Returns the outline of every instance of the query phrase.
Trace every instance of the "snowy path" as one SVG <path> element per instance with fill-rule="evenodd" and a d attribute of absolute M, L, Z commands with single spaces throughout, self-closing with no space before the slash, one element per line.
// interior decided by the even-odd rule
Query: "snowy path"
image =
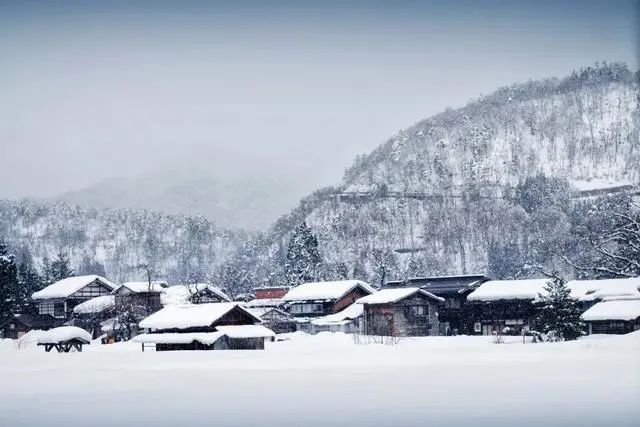
<path fill-rule="evenodd" d="M 174 426 L 385 426 L 466 426 L 556 425 L 561 426 L 632 426 L 640 417 L 640 336 L 607 338 L 577 343 L 532 345 L 512 344 L 497 345 L 482 337 L 429 338 L 401 343 L 395 346 L 355 345 L 349 336 L 324 334 L 314 337 L 298 337 L 291 341 L 271 344 L 265 352 L 139 352 L 138 345 L 92 346 L 82 354 L 45 354 L 39 349 L 19 350 L 0 348 L 0 426 L 74 425 L 95 426 L 135 425 Z"/>

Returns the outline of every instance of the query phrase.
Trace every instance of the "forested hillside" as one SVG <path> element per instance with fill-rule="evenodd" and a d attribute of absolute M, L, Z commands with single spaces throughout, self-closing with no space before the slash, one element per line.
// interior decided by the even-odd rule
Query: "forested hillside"
<path fill-rule="evenodd" d="M 637 184 L 640 180 L 640 111 L 638 77 L 622 64 L 602 64 L 580 70 L 565 78 L 530 82 L 506 87 L 472 102 L 463 108 L 444 112 L 397 134 L 370 154 L 358 158 L 337 187 L 321 190 L 303 200 L 296 209 L 279 220 L 266 238 L 268 249 L 259 256 L 265 265 L 280 267 L 271 277 L 284 277 L 287 263 L 286 255 L 291 231 L 305 220 L 317 237 L 322 263 L 316 274 L 323 277 L 350 276 L 376 282 L 386 279 L 428 274 L 453 274 L 469 272 L 487 272 L 495 276 L 539 275 L 538 265 L 566 269 L 566 264 L 558 263 L 558 253 L 565 251 L 576 255 L 585 250 L 575 243 L 578 231 L 585 227 L 586 214 L 597 203 L 614 203 L 622 209 L 628 209 L 628 197 L 622 196 L 612 201 L 580 198 L 579 190 L 623 184 Z"/>
<path fill-rule="evenodd" d="M 72 267 L 79 273 L 105 274 L 117 282 L 145 277 L 146 272 L 141 269 L 142 264 L 150 266 L 154 271 L 154 275 L 167 278 L 173 281 L 204 280 L 229 254 L 235 247 L 235 240 L 239 235 L 218 228 L 211 222 L 201 217 L 185 217 L 144 210 L 132 210 L 92 209 L 73 206 L 63 203 L 43 203 L 26 200 L 22 201 L 0 201 L 0 234 L 6 241 L 13 252 L 17 254 L 20 262 L 24 258 L 30 259 L 36 267 L 41 267 L 45 258 L 53 259 L 60 253 L 68 254 Z"/>

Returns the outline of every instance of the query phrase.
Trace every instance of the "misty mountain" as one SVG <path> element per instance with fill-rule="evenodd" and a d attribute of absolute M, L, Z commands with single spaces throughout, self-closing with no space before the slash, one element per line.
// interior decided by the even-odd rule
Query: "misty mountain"
<path fill-rule="evenodd" d="M 201 215 L 223 227 L 250 230 L 264 229 L 270 225 L 287 209 L 295 205 L 298 196 L 304 192 L 299 182 L 284 175 L 280 176 L 273 174 L 259 176 L 214 178 L 187 171 L 168 170 L 163 172 L 133 177 L 108 179 L 80 190 L 67 192 L 55 197 L 54 201 L 62 201 L 72 204 L 103 209 L 112 208 L 150 209 L 164 212 L 168 214 L 194 216 Z"/>
<path fill-rule="evenodd" d="M 305 198 L 291 213 L 280 218 L 268 234 L 265 253 L 255 255 L 264 266 L 276 266 L 270 277 L 282 277 L 288 241 L 293 229 L 304 221 L 314 230 L 324 262 L 320 276 L 331 277 L 346 275 L 377 283 L 384 278 L 403 278 L 415 275 L 490 272 L 491 257 L 498 253 L 511 253 L 523 269 L 531 264 L 560 268 L 553 256 L 554 248 L 568 245 L 589 201 L 580 199 L 578 191 L 640 182 L 640 96 L 637 73 L 633 74 L 622 64 L 598 65 L 577 71 L 565 78 L 534 81 L 505 87 L 471 102 L 463 108 L 447 111 L 422 121 L 394 136 L 371 153 L 357 158 L 338 185 L 320 190 Z M 539 187 L 545 189 L 533 202 L 522 195 L 535 194 Z M 259 263 L 254 261 L 246 268 L 255 268 Z"/>
<path fill-rule="evenodd" d="M 493 275 L 524 275 L 535 265 L 562 269 L 553 254 L 558 247 L 567 247 L 579 254 L 581 248 L 572 241 L 595 200 L 580 197 L 579 190 L 640 183 L 640 95 L 638 77 L 621 64 L 589 66 L 564 78 L 530 82 L 509 86 L 473 101 L 463 108 L 447 111 L 424 120 L 390 138 L 371 153 L 357 158 L 338 185 L 321 189 L 302 199 L 291 212 L 281 217 L 267 231 L 250 235 L 221 228 L 216 223 L 264 224 L 270 210 L 260 208 L 278 191 L 268 179 L 256 175 L 255 184 L 245 183 L 237 187 L 208 179 L 186 179 L 176 184 L 170 172 L 138 180 L 113 180 L 61 197 L 69 202 L 97 206 L 89 209 L 61 202 L 7 201 L 0 202 L 0 234 L 17 253 L 26 252 L 38 261 L 62 251 L 69 252 L 77 269 L 99 263 L 114 280 L 134 279 L 140 274 L 134 266 L 147 261 L 157 266 L 157 274 L 177 281 L 205 277 L 243 289 L 267 283 L 286 283 L 287 247 L 293 230 L 305 221 L 317 237 L 322 263 L 316 274 L 319 279 L 350 277 L 375 282 L 418 275 L 487 272 Z M 167 214 L 145 209 L 113 209 L 118 206 L 151 207 L 170 212 L 209 212 L 215 221 L 202 217 Z"/>

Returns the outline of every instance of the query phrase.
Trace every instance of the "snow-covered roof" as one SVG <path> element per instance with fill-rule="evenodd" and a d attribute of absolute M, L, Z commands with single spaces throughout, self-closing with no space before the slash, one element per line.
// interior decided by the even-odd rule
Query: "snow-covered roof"
<path fill-rule="evenodd" d="M 640 299 L 623 299 L 621 300 L 612 300 L 599 302 L 582 314 L 581 318 L 586 321 L 600 321 L 613 320 L 630 321 L 640 317 Z"/>
<path fill-rule="evenodd" d="M 240 309 L 259 322 L 261 319 L 257 317 L 236 303 L 227 303 L 192 304 L 168 306 L 142 320 L 139 324 L 141 328 L 160 329 L 184 329 L 194 327 L 206 327 L 211 325 L 217 321 L 226 314 L 235 308 Z"/>
<path fill-rule="evenodd" d="M 205 283 L 198 283 L 200 284 L 179 285 L 171 286 L 163 289 L 161 299 L 162 304 L 166 306 L 171 305 L 176 305 L 189 303 L 193 293 L 199 293 L 206 289 L 218 296 L 221 300 L 231 302 L 231 298 L 218 287 Z"/>
<path fill-rule="evenodd" d="M 78 314 L 82 314 L 99 313 L 114 307 L 115 305 L 115 295 L 107 295 L 93 298 L 77 305 L 73 308 L 74 313 Z"/>
<path fill-rule="evenodd" d="M 125 282 L 113 292 L 117 292 L 121 288 L 126 288 L 135 293 L 150 292 L 154 292 L 158 293 L 163 291 L 168 286 L 167 282 L 163 281 L 152 281 L 150 287 L 148 282 L 142 281 L 144 282 Z"/>
<path fill-rule="evenodd" d="M 353 303 L 346 308 L 341 311 L 337 313 L 324 316 L 311 320 L 312 324 L 320 326 L 327 325 L 343 324 L 362 316 L 364 310 L 362 304 L 357 303 Z"/>
<path fill-rule="evenodd" d="M 75 339 L 89 343 L 93 337 L 86 330 L 73 326 L 61 326 L 63 327 L 54 328 L 50 330 L 41 332 L 38 336 L 38 343 L 47 344 L 55 344 L 64 342 Z"/>
<path fill-rule="evenodd" d="M 568 282 L 567 285 L 571 290 L 571 296 L 582 301 L 590 301 L 612 297 L 617 297 L 626 296 L 634 298 L 640 298 L 640 277 L 634 278 L 605 279 L 593 280 L 573 280 Z"/>
<path fill-rule="evenodd" d="M 97 280 L 112 290 L 116 289 L 117 285 L 111 282 L 105 278 L 97 275 L 88 275 L 82 276 L 70 277 L 56 282 L 37 292 L 32 295 L 32 299 L 36 300 L 60 298 L 66 298 L 77 292 L 88 285 Z"/>
<path fill-rule="evenodd" d="M 533 300 L 537 299 L 539 294 L 544 292 L 544 288 L 549 282 L 550 278 L 543 278 L 541 279 L 507 280 L 493 280 L 482 283 L 478 288 L 469 294 L 468 300 L 473 301 L 491 301 L 512 299 Z"/>
<path fill-rule="evenodd" d="M 271 330 L 261 325 L 228 325 L 226 326 L 217 326 L 216 330 L 229 337 L 230 338 L 261 338 L 272 337 L 276 334 Z"/>
<path fill-rule="evenodd" d="M 375 293 L 359 299 L 357 302 L 361 304 L 383 304 L 394 303 L 405 298 L 417 293 L 420 293 L 439 302 L 444 302 L 444 298 L 438 297 L 431 293 L 419 288 L 413 287 L 409 287 L 407 288 L 397 288 L 383 289 Z"/>
<path fill-rule="evenodd" d="M 285 303 L 279 298 L 266 298 L 264 299 L 254 299 L 246 303 L 245 306 L 253 308 L 262 307 L 279 307 Z"/>
<path fill-rule="evenodd" d="M 495 280 L 484 282 L 474 291 L 467 298 L 472 301 L 492 301 L 504 299 L 524 299 L 537 300 L 540 294 L 546 295 L 545 288 L 551 279 L 547 278 L 539 279 L 513 280 Z M 623 278 L 621 279 L 579 280 L 568 281 L 567 286 L 570 290 L 571 298 L 582 301 L 590 301 L 604 299 L 608 297 L 630 296 L 640 298 L 640 278 Z"/>
<path fill-rule="evenodd" d="M 141 334 L 134 337 L 132 341 L 140 343 L 159 344 L 188 344 L 196 341 L 206 345 L 211 345 L 224 335 L 222 332 L 209 332 L 207 333 L 155 333 Z"/>
<path fill-rule="evenodd" d="M 334 300 L 343 296 L 355 288 L 360 287 L 369 293 L 373 293 L 376 291 L 368 284 L 358 280 L 347 280 L 343 281 L 317 282 L 302 284 L 290 290 L 281 300 L 287 302 L 313 300 Z"/>

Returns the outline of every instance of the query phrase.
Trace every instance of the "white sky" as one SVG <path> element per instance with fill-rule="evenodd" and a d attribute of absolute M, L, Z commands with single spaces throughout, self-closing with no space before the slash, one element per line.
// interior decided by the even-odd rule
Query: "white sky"
<path fill-rule="evenodd" d="M 108 2 L 100 7 L 24 7 L 0 3 L 0 153 L 3 177 L 0 181 L 0 197 L 47 196 L 84 187 L 110 177 L 131 176 L 173 168 L 198 175 L 242 177 L 278 174 L 295 182 L 292 197 L 298 197 L 320 186 L 336 183 L 356 154 L 370 151 L 394 133 L 449 106 L 458 107 L 471 98 L 504 85 L 533 78 L 563 76 L 575 68 L 601 60 L 626 62 L 634 69 L 638 68 L 638 14 L 633 2 L 591 2 L 577 3 L 538 2 L 534 4 L 497 2 L 464 2 L 449 6 L 438 3 L 340 7 L 253 6 L 249 1 L 238 7 L 223 8 L 192 3 L 180 9 L 159 3 L 153 8 Z"/>

